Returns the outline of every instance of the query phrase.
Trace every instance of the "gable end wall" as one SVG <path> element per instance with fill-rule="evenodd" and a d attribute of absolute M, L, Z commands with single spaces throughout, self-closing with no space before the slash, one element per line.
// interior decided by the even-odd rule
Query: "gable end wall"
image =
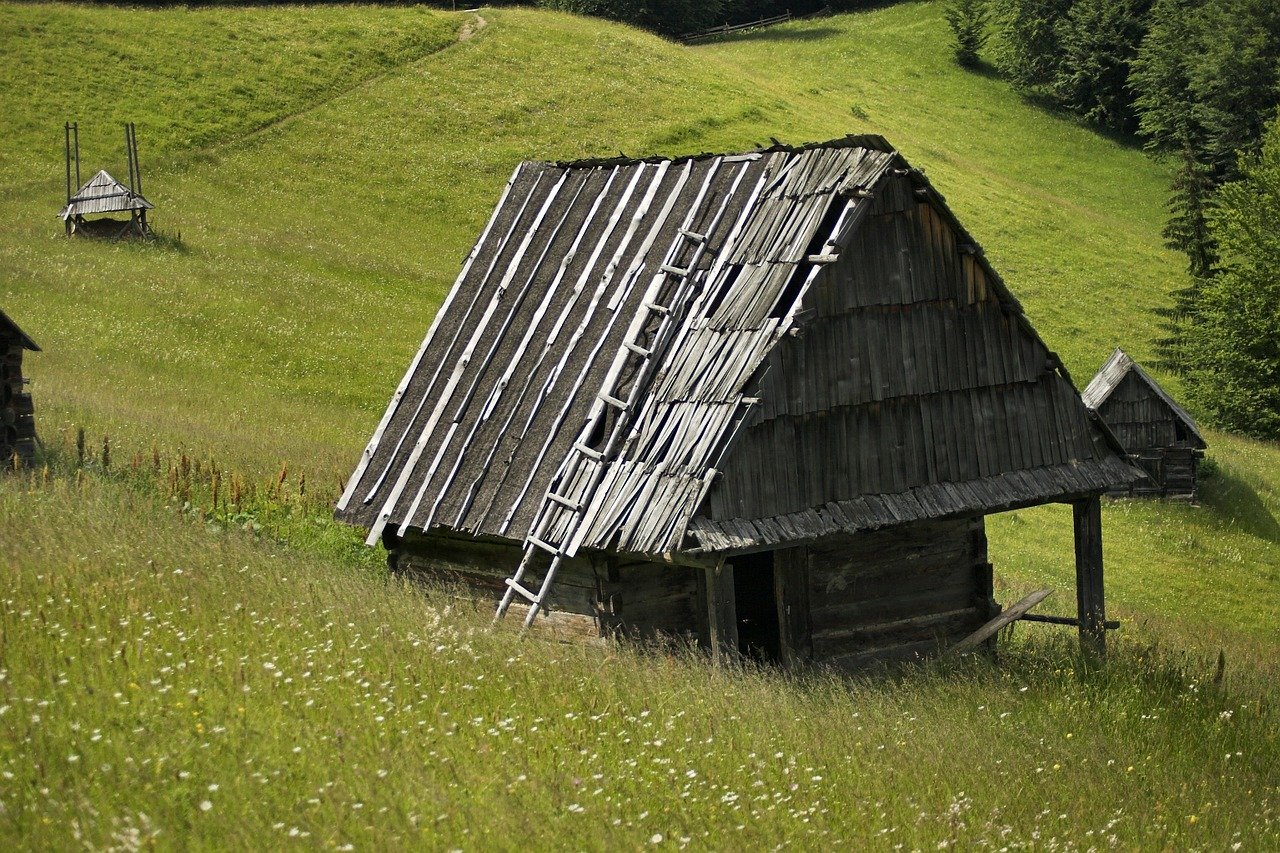
<path fill-rule="evenodd" d="M 770 355 L 757 392 L 761 400 L 752 424 L 721 466 L 725 473 L 709 494 L 711 519 L 768 518 L 869 495 L 898 493 L 927 484 L 977 481 L 995 475 L 1095 458 L 1092 430 L 1075 390 L 1055 371 L 1051 354 L 1027 329 L 1018 309 L 1002 300 L 976 258 L 941 214 L 906 190 L 908 179 L 899 177 L 877 199 L 876 207 L 803 301 L 812 314 L 794 336 L 785 337 Z"/>

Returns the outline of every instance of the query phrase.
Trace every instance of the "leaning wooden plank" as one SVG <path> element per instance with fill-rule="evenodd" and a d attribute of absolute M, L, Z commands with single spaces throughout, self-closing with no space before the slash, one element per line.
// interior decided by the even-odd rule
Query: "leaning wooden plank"
<path fill-rule="evenodd" d="M 1042 589 L 1028 595 L 985 624 L 975 632 L 952 646 L 947 653 L 960 653 L 974 648 L 989 639 L 1005 626 L 1019 619 L 1053 593 L 1054 589 Z"/>

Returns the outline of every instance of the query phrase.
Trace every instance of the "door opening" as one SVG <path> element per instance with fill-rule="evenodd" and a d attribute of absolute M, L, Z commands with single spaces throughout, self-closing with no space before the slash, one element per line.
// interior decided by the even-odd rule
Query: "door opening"
<path fill-rule="evenodd" d="M 774 556 L 772 551 L 738 556 L 732 559 L 733 577 L 739 652 L 746 658 L 764 663 L 778 663 L 781 659 L 779 612 L 774 574 Z"/>

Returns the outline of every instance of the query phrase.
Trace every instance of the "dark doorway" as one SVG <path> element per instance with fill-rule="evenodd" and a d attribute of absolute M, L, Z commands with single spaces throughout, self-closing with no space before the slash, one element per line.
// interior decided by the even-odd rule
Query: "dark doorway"
<path fill-rule="evenodd" d="M 732 561 L 739 652 L 746 658 L 764 663 L 778 663 L 781 658 L 780 631 L 774 572 L 774 561 L 772 551 L 735 557 Z"/>

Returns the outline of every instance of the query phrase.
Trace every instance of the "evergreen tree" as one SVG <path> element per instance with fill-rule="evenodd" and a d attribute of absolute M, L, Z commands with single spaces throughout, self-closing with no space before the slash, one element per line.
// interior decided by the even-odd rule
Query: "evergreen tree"
<path fill-rule="evenodd" d="M 955 56 L 960 65 L 967 67 L 977 67 L 980 63 L 979 53 L 988 40 L 987 27 L 989 16 L 986 6 L 986 0 L 950 0 L 944 8 L 944 14 L 953 34 Z"/>
<path fill-rule="evenodd" d="M 1131 95 L 1127 85 L 1131 66 L 1145 34 L 1150 0 L 1076 0 L 1055 25 L 1054 36 L 1060 54 L 1048 89 L 1059 104 L 1088 121 L 1116 130 L 1128 132 L 1136 128 Z"/>
<path fill-rule="evenodd" d="M 1260 155 L 1242 159 L 1241 179 L 1222 186 L 1208 219 L 1210 234 L 1220 253 L 1214 276 L 1202 283 L 1192 319 L 1183 328 L 1181 348 L 1189 398 L 1217 425 L 1261 438 L 1280 439 L 1280 120 L 1269 126 Z"/>
<path fill-rule="evenodd" d="M 1174 369 L 1186 368 L 1185 335 L 1194 326 L 1201 308 L 1203 291 L 1216 259 L 1213 230 L 1207 225 L 1215 191 L 1221 183 L 1237 178 L 1241 154 L 1257 153 L 1266 120 L 1280 104 L 1280 8 L 1265 0 L 1156 0 L 1149 14 L 1149 29 L 1133 65 L 1130 81 L 1141 132 L 1153 154 L 1173 158 L 1177 165 L 1169 206 L 1171 215 L 1164 232 L 1168 245 L 1186 254 L 1192 283 L 1177 294 L 1169 336 L 1159 342 L 1164 363 Z"/>
<path fill-rule="evenodd" d="M 1000 70 L 1019 90 L 1030 93 L 1037 93 L 1050 84 L 1058 73 L 1061 56 L 1057 26 L 1071 8 L 1073 0 L 993 0 L 991 8 L 993 25 L 997 34 L 995 62 Z"/>

